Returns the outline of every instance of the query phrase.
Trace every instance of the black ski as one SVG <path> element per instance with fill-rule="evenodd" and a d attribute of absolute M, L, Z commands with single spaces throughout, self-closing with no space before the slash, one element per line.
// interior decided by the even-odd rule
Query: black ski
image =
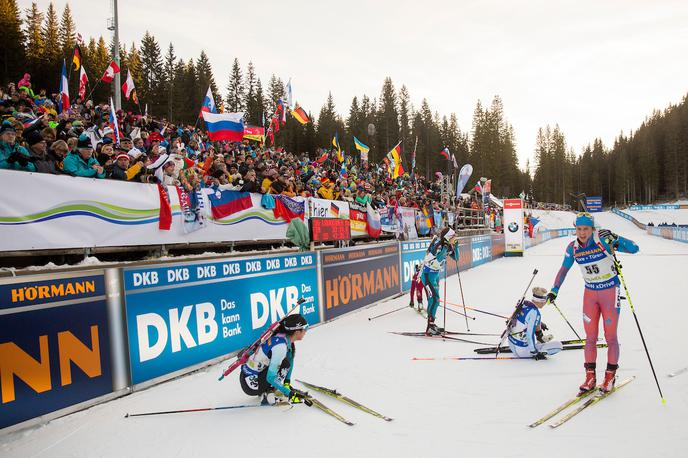
<path fill-rule="evenodd" d="M 482 345 L 487 345 L 483 342 L 474 341 L 455 337 L 453 337 L 450 335 L 428 335 L 423 332 L 390 332 L 390 333 L 398 335 L 415 337 L 431 339 L 437 340 L 438 339 L 445 340 L 449 340 L 467 343 Z"/>
<path fill-rule="evenodd" d="M 343 395 L 336 390 L 312 384 L 301 380 L 296 380 L 300 383 L 311 389 L 327 395 L 339 400 L 349 405 L 386 421 L 392 421 L 393 419 L 389 417 L 383 415 L 373 410 L 368 407 L 357 402 L 348 397 Z"/>

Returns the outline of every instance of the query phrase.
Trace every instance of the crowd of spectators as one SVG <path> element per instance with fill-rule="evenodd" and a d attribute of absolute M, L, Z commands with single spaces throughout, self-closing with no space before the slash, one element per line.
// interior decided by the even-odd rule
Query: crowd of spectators
<path fill-rule="evenodd" d="M 341 164 L 335 152 L 319 149 L 311 153 L 297 154 L 278 148 L 267 148 L 255 142 L 211 142 L 201 127 L 175 124 L 167 120 L 120 110 L 116 112 L 118 133 L 110 121 L 110 105 L 78 100 L 67 110 L 58 114 L 58 94 L 47 95 L 45 91 L 35 93 L 30 84 L 30 77 L 25 76 L 19 84 L 0 88 L 0 168 L 104 179 L 183 186 L 188 192 L 206 186 L 249 192 L 278 194 L 348 201 L 364 206 L 369 203 L 376 208 L 397 206 L 461 212 L 460 208 L 470 204 L 460 198 L 452 201 L 441 194 L 442 174 L 438 171 L 431 180 L 406 174 L 393 180 L 385 164 L 362 164 L 350 156 Z M 482 203 L 472 197 L 469 208 L 482 210 Z M 489 216 L 490 225 L 494 225 L 495 216 Z"/>

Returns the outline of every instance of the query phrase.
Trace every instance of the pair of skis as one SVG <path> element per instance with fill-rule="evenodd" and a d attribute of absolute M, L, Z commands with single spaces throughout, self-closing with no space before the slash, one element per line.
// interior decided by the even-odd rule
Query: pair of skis
<path fill-rule="evenodd" d="M 465 333 L 445 331 L 441 331 L 441 333 L 437 335 L 429 335 L 424 332 L 390 332 L 391 334 L 415 337 L 438 340 L 436 339 L 456 341 L 459 342 L 476 344 L 481 345 L 487 345 L 486 343 L 455 337 L 457 335 L 479 336 L 484 335 L 493 335 L 491 334 L 487 334 Z"/>
<path fill-rule="evenodd" d="M 584 344 L 584 340 L 570 340 L 568 341 L 562 341 L 563 346 L 562 350 L 568 350 L 583 349 L 585 345 Z M 492 354 L 497 353 L 497 347 L 486 347 L 484 348 L 479 348 L 473 351 L 479 354 Z M 510 346 L 499 346 L 499 353 L 511 353 Z M 603 348 L 607 347 L 607 343 L 598 343 L 596 348 Z"/>
<path fill-rule="evenodd" d="M 614 388 L 608 392 L 603 392 L 597 388 L 586 392 L 580 393 L 529 425 L 529 427 L 534 428 L 546 422 L 564 411 L 570 407 L 574 406 L 585 399 L 585 402 L 559 419 L 549 425 L 552 428 L 557 428 L 590 407 L 613 394 L 634 380 L 636 376 L 633 376 L 615 384 Z"/>

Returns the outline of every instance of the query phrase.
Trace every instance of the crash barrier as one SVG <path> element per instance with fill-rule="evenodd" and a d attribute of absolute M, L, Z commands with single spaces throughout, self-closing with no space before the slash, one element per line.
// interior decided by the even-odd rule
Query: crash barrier
<path fill-rule="evenodd" d="M 643 230 L 646 230 L 646 225 L 642 223 L 632 216 L 627 213 L 623 212 L 617 208 L 612 208 L 612 212 L 617 215 L 621 217 L 630 221 L 639 228 Z"/>
<path fill-rule="evenodd" d="M 627 208 L 632 211 L 637 210 L 673 210 L 682 208 L 679 204 L 655 204 L 653 205 L 633 205 Z"/>
<path fill-rule="evenodd" d="M 688 243 L 688 227 L 664 227 L 648 226 L 646 230 L 648 234 L 665 238 L 666 239 L 673 240 L 685 243 Z"/>
<path fill-rule="evenodd" d="M 0 194 L 8 197 L 0 201 L 0 224 L 3 236 L 0 240 L 0 251 L 6 255 L 13 253 L 28 255 L 45 254 L 42 250 L 72 250 L 97 249 L 102 252 L 123 247 L 162 247 L 229 242 L 238 244 L 264 242 L 287 241 L 288 220 L 298 217 L 308 220 L 312 217 L 350 220 L 352 238 L 369 238 L 368 212 L 377 212 L 371 208 L 353 203 L 312 198 L 277 196 L 245 193 L 208 187 L 195 192 L 187 192 L 179 186 L 167 186 L 5 170 L 0 170 Z M 455 221 L 460 228 L 485 227 L 482 211 L 461 209 L 459 219 L 453 213 L 398 207 L 389 207 L 378 212 L 383 232 L 402 235 L 403 239 L 413 239 L 430 233 L 432 227 L 453 226 Z M 30 192 L 17 195 L 17 190 L 27 189 L 27 183 L 31 183 Z"/>
<path fill-rule="evenodd" d="M 525 237 L 525 243 L 526 249 L 540 244 L 546 241 L 550 240 L 554 238 L 571 236 L 575 234 L 575 228 L 565 228 L 563 229 L 559 229 L 543 231 L 539 231 L 531 238 Z"/>
<path fill-rule="evenodd" d="M 430 241 L 426 240 L 370 244 L 351 248 L 187 261 L 175 261 L 64 273 L 29 275 L 0 279 L 0 387 L 3 393 L 0 408 L 0 429 L 10 431 L 46 421 L 198 369 L 231 356 L 252 342 L 271 324 L 295 307 L 314 326 L 394 296 L 408 290 L 414 264 L 420 262 Z M 488 262 L 504 254 L 504 235 L 460 237 L 459 269 L 463 270 Z M 450 260 L 448 274 L 456 273 L 456 263 Z"/>

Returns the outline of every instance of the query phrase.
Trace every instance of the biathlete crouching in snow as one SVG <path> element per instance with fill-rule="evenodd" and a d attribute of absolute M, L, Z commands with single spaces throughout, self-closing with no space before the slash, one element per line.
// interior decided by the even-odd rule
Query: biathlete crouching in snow
<path fill-rule="evenodd" d="M 613 257 L 613 250 L 628 253 L 636 253 L 640 249 L 634 242 L 619 236 L 606 229 L 595 231 L 593 216 L 586 212 L 578 213 L 575 223 L 577 239 L 568 245 L 562 266 L 559 271 L 548 297 L 549 301 L 554 301 L 563 282 L 574 261 L 579 264 L 585 284 L 583 299 L 583 316 L 586 339 L 584 352 L 586 376 L 584 383 L 579 387 L 582 392 L 593 390 L 596 385 L 596 372 L 597 344 L 600 315 L 603 319 L 604 336 L 608 346 L 607 365 L 604 380 L 598 389 L 608 393 L 614 386 L 619 358 L 619 343 L 617 337 L 617 330 L 620 312 L 619 279 Z"/>
<path fill-rule="evenodd" d="M 409 307 L 415 307 L 414 301 L 414 297 L 416 297 L 418 304 L 418 310 L 422 309 L 423 301 L 423 292 L 425 289 L 422 279 L 421 265 L 416 263 L 415 268 L 415 272 L 412 278 L 411 284 L 410 299 Z M 427 296 L 427 290 L 426 292 L 426 298 Z"/>
<path fill-rule="evenodd" d="M 562 343 L 558 341 L 552 341 L 552 334 L 545 335 L 543 331 L 548 329 L 541 321 L 541 314 L 540 309 L 545 306 L 547 298 L 547 289 L 540 287 L 535 287 L 532 291 L 532 297 L 531 301 L 525 300 L 519 312 L 515 318 L 515 323 L 509 332 L 508 341 L 509 346 L 513 354 L 521 358 L 533 358 L 536 360 L 546 359 L 546 356 L 556 354 L 562 350 Z"/>
<path fill-rule="evenodd" d="M 275 333 L 260 346 L 241 368 L 240 375 L 240 383 L 243 390 L 247 395 L 256 396 L 262 396 L 262 403 L 274 404 L 276 396 L 286 398 L 292 403 L 302 403 L 306 394 L 290 386 L 291 374 L 294 366 L 295 342 L 302 340 L 306 333 L 308 326 L 306 319 L 299 313 L 285 317 Z"/>
<path fill-rule="evenodd" d="M 446 259 L 448 255 L 455 260 L 459 260 L 459 253 L 458 242 L 455 232 L 450 228 L 446 228 L 438 235 L 433 238 L 427 251 L 423 263 L 423 271 L 422 282 L 429 288 L 430 292 L 428 299 L 428 321 L 426 331 L 426 335 L 440 335 L 443 330 L 435 325 L 435 318 L 437 310 L 439 306 L 439 287 L 440 273 L 443 267 L 446 263 Z"/>

